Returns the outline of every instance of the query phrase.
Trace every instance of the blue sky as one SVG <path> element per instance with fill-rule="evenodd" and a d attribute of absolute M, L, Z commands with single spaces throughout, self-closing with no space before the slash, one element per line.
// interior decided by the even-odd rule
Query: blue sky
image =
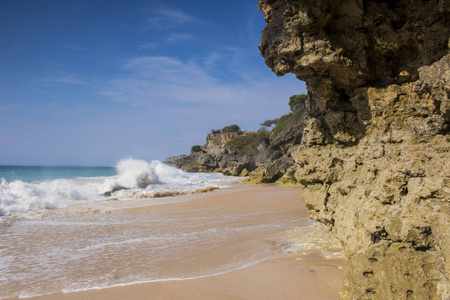
<path fill-rule="evenodd" d="M 147 160 L 160 159 L 189 152 L 192 145 L 205 143 L 206 133 L 235 123 L 248 131 L 258 130 L 260 123 L 288 112 L 288 100 L 291 95 L 305 93 L 305 86 L 292 75 L 278 77 L 265 65 L 257 47 L 265 24 L 263 15 L 257 8 L 257 1 L 247 0 L 221 2 L 208 0 L 197 1 L 79 0 L 75 1 L 47 0 L 0 0 L 0 165 L 115 165 L 117 161 L 130 156 Z"/>

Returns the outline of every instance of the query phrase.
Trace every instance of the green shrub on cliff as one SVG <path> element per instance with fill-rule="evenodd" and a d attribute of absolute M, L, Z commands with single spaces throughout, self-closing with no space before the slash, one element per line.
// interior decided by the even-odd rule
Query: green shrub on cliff
<path fill-rule="evenodd" d="M 242 131 L 240 127 L 238 125 L 234 124 L 233 125 L 227 126 L 223 128 L 222 128 L 221 132 L 224 133 L 231 133 L 233 132 L 242 133 Z"/>
<path fill-rule="evenodd" d="M 200 145 L 195 145 L 191 147 L 191 153 L 193 153 L 200 152 L 202 148 Z"/>
<path fill-rule="evenodd" d="M 292 115 L 292 113 L 286 115 L 284 115 L 280 118 L 279 119 L 276 125 L 272 131 L 272 137 L 274 138 L 277 136 L 287 128 L 287 126 L 291 119 Z"/>
<path fill-rule="evenodd" d="M 252 133 L 244 135 L 239 136 L 227 142 L 227 145 L 231 147 L 231 149 L 237 151 L 242 152 L 246 152 L 250 151 L 254 149 L 264 141 L 268 142 L 269 140 L 269 134 L 265 132 L 255 132 L 257 133 Z"/>
<path fill-rule="evenodd" d="M 267 120 L 260 124 L 262 126 L 265 128 L 269 128 L 272 127 L 272 126 L 277 124 L 279 120 L 278 118 L 271 120 Z"/>
<path fill-rule="evenodd" d="M 238 125 L 234 124 L 233 125 L 225 126 L 224 128 L 216 130 L 215 129 L 211 130 L 211 132 L 208 136 L 211 134 L 211 135 L 223 133 L 231 133 L 235 132 L 242 135 L 243 131 Z"/>
<path fill-rule="evenodd" d="M 289 98 L 289 104 L 288 102 L 291 111 L 293 112 L 297 110 L 303 108 L 304 110 L 306 103 L 306 101 L 309 100 L 309 95 L 305 94 L 301 94 L 299 95 L 294 95 Z"/>
<path fill-rule="evenodd" d="M 277 121 L 276 125 L 272 131 L 272 138 L 276 137 L 282 132 L 299 122 L 302 122 L 305 110 L 305 102 L 309 99 L 309 95 L 302 94 L 300 95 L 294 95 L 290 97 L 289 104 L 290 108 L 292 112 L 286 115 L 284 115 Z"/>

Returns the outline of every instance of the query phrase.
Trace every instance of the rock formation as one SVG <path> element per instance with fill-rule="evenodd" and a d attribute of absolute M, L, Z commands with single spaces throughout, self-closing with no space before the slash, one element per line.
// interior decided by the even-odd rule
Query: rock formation
<path fill-rule="evenodd" d="M 345 246 L 346 260 L 345 277 L 340 290 L 342 299 L 450 299 L 450 57 L 450 0 L 415 1 L 349 0 L 261 0 L 258 5 L 268 24 L 262 34 L 261 53 L 269 67 L 279 76 L 290 72 L 306 82 L 310 96 L 301 144 L 291 154 L 296 163 L 293 173 L 297 181 L 306 187 L 302 195 L 310 211 L 310 217 L 327 225 Z"/>
<path fill-rule="evenodd" d="M 246 176 L 250 172 L 254 170 L 261 164 L 269 159 L 268 144 L 269 146 L 269 139 L 263 136 L 259 137 L 257 132 L 241 133 L 231 132 L 233 133 L 220 133 L 208 134 L 205 145 L 201 147 L 201 151 L 185 155 L 173 157 L 166 159 L 165 163 L 169 164 L 188 172 L 214 172 L 237 176 L 241 175 Z M 248 144 L 245 150 L 235 148 L 231 142 L 247 138 L 253 139 L 253 145 Z"/>
<path fill-rule="evenodd" d="M 221 133 L 217 133 L 209 134 L 206 139 L 206 143 L 199 152 L 167 158 L 165 163 L 176 167 L 188 172 L 213 172 L 236 176 L 249 176 L 249 182 L 254 183 L 265 183 L 274 182 L 281 179 L 284 183 L 293 181 L 293 168 L 294 162 L 291 154 L 293 150 L 293 146 L 299 144 L 301 140 L 302 128 L 303 121 L 289 127 L 272 141 L 270 132 Z"/>

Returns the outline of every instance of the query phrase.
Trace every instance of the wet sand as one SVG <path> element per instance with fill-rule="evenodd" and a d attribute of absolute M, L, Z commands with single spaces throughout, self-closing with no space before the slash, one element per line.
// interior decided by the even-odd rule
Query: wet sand
<path fill-rule="evenodd" d="M 339 259 L 325 259 L 321 257 L 288 257 L 262 262 L 254 266 L 220 275 L 190 280 L 178 280 L 138 284 L 127 286 L 70 293 L 60 293 L 31 298 L 35 300 L 67 300 L 90 299 L 95 300 L 144 299 L 242 299 L 303 299 L 308 300 L 339 299 L 338 288 L 342 278 L 343 261 Z"/>
<path fill-rule="evenodd" d="M 162 202 L 148 202 L 144 199 L 120 201 L 104 201 L 94 204 L 88 203 L 52 212 L 57 215 L 96 214 L 108 213 L 114 216 L 130 216 L 136 220 L 135 226 L 138 227 L 143 221 L 156 215 L 167 215 L 183 221 L 176 226 L 182 226 L 186 233 L 217 231 L 217 248 L 214 241 L 195 240 L 199 245 L 181 244 L 179 250 L 188 256 L 180 258 L 178 252 L 163 261 L 158 262 L 159 266 L 164 272 L 158 275 L 165 280 L 136 284 L 126 285 L 106 288 L 64 293 L 58 292 L 28 299 L 197 299 L 338 299 L 338 288 L 342 278 L 344 261 L 340 258 L 326 259 L 319 249 L 307 250 L 295 249 L 289 241 L 292 237 L 287 233 L 298 228 L 304 228 L 312 224 L 307 218 L 307 210 L 300 198 L 300 188 L 271 185 L 256 186 L 238 185 L 236 187 L 214 191 L 206 194 L 167 198 Z M 146 254 L 146 249 L 137 249 L 135 253 L 129 253 L 121 258 L 132 264 L 127 272 L 141 272 L 145 267 L 135 258 Z M 99 273 L 111 272 L 106 266 L 98 264 Z M 220 231 L 228 232 L 226 237 L 219 239 Z M 304 244 L 300 237 L 296 236 L 297 243 Z M 235 264 L 235 260 L 245 262 L 241 265 Z M 210 270 L 203 275 L 200 271 L 206 269 Z M 171 279 L 167 278 L 195 278 L 193 279 Z M 240 230 L 229 231 L 232 227 Z M 265 229 L 265 224 L 273 224 Z M 107 234 L 115 234 L 115 229 Z M 269 251 L 271 255 L 261 255 Z M 184 274 L 176 277 L 172 274 Z"/>

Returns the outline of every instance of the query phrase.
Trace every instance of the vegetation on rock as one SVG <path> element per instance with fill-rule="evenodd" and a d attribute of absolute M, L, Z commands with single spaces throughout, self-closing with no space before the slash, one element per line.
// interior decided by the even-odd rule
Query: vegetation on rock
<path fill-rule="evenodd" d="M 285 130 L 286 130 L 287 126 L 291 119 L 292 115 L 292 113 L 280 117 L 276 125 L 272 131 L 272 138 L 274 138 L 278 136 L 279 134 Z"/>
<path fill-rule="evenodd" d="M 199 145 L 195 145 L 191 147 L 191 153 L 193 153 L 200 152 L 202 149 L 203 148 Z"/>
<path fill-rule="evenodd" d="M 296 130 L 303 127 L 303 115 L 304 109 L 302 105 L 297 103 L 296 108 L 292 113 L 279 119 L 267 120 L 261 124 L 262 128 L 256 132 L 243 132 L 239 126 L 234 124 L 218 130 L 213 130 L 206 136 L 206 145 L 202 146 L 196 145 L 191 148 L 191 155 L 183 155 L 166 159 L 166 163 L 190 172 L 220 172 L 227 175 L 242 176 L 250 176 L 251 183 L 274 182 L 285 176 L 287 180 L 294 180 L 292 174 L 286 175 L 286 173 L 294 163 L 288 149 L 301 141 L 302 130 Z M 271 131 L 266 129 L 276 124 L 275 128 Z"/>
<path fill-rule="evenodd" d="M 301 108 L 303 108 L 304 109 L 306 105 L 306 101 L 310 100 L 309 99 L 309 95 L 303 94 L 299 94 L 301 95 L 295 95 L 291 96 L 288 103 L 291 111 L 293 112 Z"/>
<path fill-rule="evenodd" d="M 229 133 L 236 133 L 240 134 L 244 132 L 243 131 L 238 125 L 234 124 L 232 125 L 226 126 L 221 129 L 215 130 L 211 130 L 211 134 Z"/>
<path fill-rule="evenodd" d="M 267 120 L 260 124 L 262 126 L 265 128 L 269 128 L 272 127 L 272 126 L 277 124 L 279 120 L 278 118 L 271 120 Z"/>
<path fill-rule="evenodd" d="M 221 132 L 224 133 L 232 133 L 230 132 L 242 133 L 242 131 L 240 127 L 238 125 L 234 124 L 233 125 L 227 126 L 223 128 L 222 128 Z"/>
<path fill-rule="evenodd" d="M 284 115 L 278 119 L 276 125 L 272 131 L 272 139 L 276 138 L 279 134 L 302 121 L 304 116 L 305 110 L 305 102 L 309 99 L 308 95 L 303 94 L 299 95 L 295 95 L 291 96 L 289 102 L 289 106 L 291 110 L 291 113 Z"/>
<path fill-rule="evenodd" d="M 257 133 L 252 133 L 244 135 L 239 136 L 227 142 L 227 144 L 232 150 L 241 152 L 245 153 L 252 150 L 256 149 L 261 143 L 265 142 L 269 143 L 269 133 L 265 132 L 255 132 Z"/>

